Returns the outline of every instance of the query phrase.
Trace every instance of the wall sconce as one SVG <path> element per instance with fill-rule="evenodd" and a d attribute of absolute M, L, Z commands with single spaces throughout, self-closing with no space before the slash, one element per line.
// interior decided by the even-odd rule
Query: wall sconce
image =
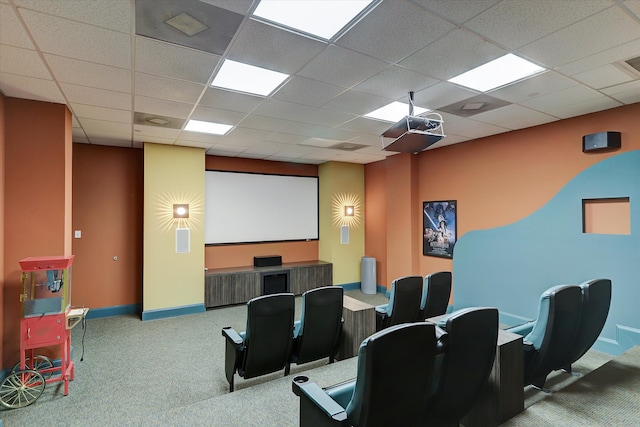
<path fill-rule="evenodd" d="M 344 206 L 344 216 L 351 217 L 353 217 L 355 212 L 354 206 Z"/>
<path fill-rule="evenodd" d="M 173 218 L 189 218 L 189 204 L 173 204 Z"/>

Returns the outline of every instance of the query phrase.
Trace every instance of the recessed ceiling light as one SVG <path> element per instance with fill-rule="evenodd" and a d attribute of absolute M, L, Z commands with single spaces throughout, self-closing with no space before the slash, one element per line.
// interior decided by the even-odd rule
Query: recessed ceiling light
<path fill-rule="evenodd" d="M 204 24 L 197 20 L 187 13 L 183 12 L 166 21 L 167 24 L 189 36 L 193 36 L 209 28 Z"/>
<path fill-rule="evenodd" d="M 261 0 L 253 15 L 290 28 L 328 40 L 330 39 L 346 26 L 359 14 L 372 3 L 372 0 L 330 0 L 326 1 L 316 0 Z"/>
<path fill-rule="evenodd" d="M 290 75 L 226 59 L 224 62 L 213 81 L 210 86 L 212 86 L 254 94 L 267 96 L 274 90 Z"/>
<path fill-rule="evenodd" d="M 448 80 L 450 82 L 483 92 L 512 83 L 545 71 L 545 69 L 524 59 L 512 54 L 508 54 Z"/>
<path fill-rule="evenodd" d="M 392 122 L 396 122 L 408 115 L 409 109 L 409 104 L 396 101 L 385 106 L 366 114 L 365 117 Z M 416 115 L 429 111 L 428 109 L 415 106 L 413 114 Z"/>
<path fill-rule="evenodd" d="M 234 126 L 230 125 L 210 122 L 194 120 L 189 120 L 184 130 L 217 135 L 224 135 Z"/>

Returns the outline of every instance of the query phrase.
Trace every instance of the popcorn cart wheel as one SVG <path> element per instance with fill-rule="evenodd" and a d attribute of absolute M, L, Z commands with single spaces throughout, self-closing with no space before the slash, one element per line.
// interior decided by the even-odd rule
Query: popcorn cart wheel
<path fill-rule="evenodd" d="M 69 394 L 69 381 L 74 380 L 75 366 L 71 358 L 71 329 L 85 318 L 89 308 L 72 308 L 70 303 L 71 291 L 71 267 L 75 256 L 31 257 L 19 261 L 22 271 L 22 293 L 19 298 L 22 305 L 22 317 L 20 323 L 20 361 L 16 363 L 10 373 L 0 384 L 0 405 L 9 408 L 19 408 L 27 406 L 35 402 L 43 392 L 47 383 L 64 382 L 64 396 Z M 35 350 L 44 347 L 59 347 L 61 356 L 59 366 L 55 365 L 46 355 L 36 355 Z"/>
<path fill-rule="evenodd" d="M 10 409 L 21 408 L 29 405 L 36 401 L 44 391 L 46 380 L 38 371 L 26 369 L 16 371 L 11 373 L 4 379 L 0 385 L 0 404 L 5 407 Z"/>
<path fill-rule="evenodd" d="M 45 380 L 50 378 L 53 374 L 54 369 L 54 365 L 52 361 L 47 356 L 41 355 L 35 355 L 32 364 L 30 357 L 25 357 L 25 368 L 29 370 L 33 370 L 37 371 L 42 374 Z M 21 362 L 19 361 L 12 367 L 11 373 L 14 373 L 20 371 L 20 366 Z"/>

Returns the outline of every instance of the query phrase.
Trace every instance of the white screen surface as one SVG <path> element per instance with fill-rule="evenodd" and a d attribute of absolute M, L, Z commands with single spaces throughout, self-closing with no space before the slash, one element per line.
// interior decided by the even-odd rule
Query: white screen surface
<path fill-rule="evenodd" d="M 296 240 L 318 240 L 318 177 L 273 175 L 216 171 L 206 171 L 205 196 L 205 244 L 251 243 Z"/>

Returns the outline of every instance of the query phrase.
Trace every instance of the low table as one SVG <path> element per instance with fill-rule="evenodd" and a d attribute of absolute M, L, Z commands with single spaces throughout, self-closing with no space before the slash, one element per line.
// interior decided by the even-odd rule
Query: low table
<path fill-rule="evenodd" d="M 498 329 L 498 335 L 496 353 L 493 367 L 487 384 L 478 401 L 461 422 L 465 427 L 490 427 L 497 426 L 524 410 L 524 382 L 523 369 L 524 369 L 522 336 L 504 330 Z M 449 315 L 447 315 L 426 319 L 435 323 Z"/>
<path fill-rule="evenodd" d="M 363 340 L 376 332 L 376 327 L 375 310 L 374 306 L 345 295 L 343 298 L 343 315 L 344 321 L 340 344 L 336 359 L 342 360 L 357 356 L 359 348 Z"/>

